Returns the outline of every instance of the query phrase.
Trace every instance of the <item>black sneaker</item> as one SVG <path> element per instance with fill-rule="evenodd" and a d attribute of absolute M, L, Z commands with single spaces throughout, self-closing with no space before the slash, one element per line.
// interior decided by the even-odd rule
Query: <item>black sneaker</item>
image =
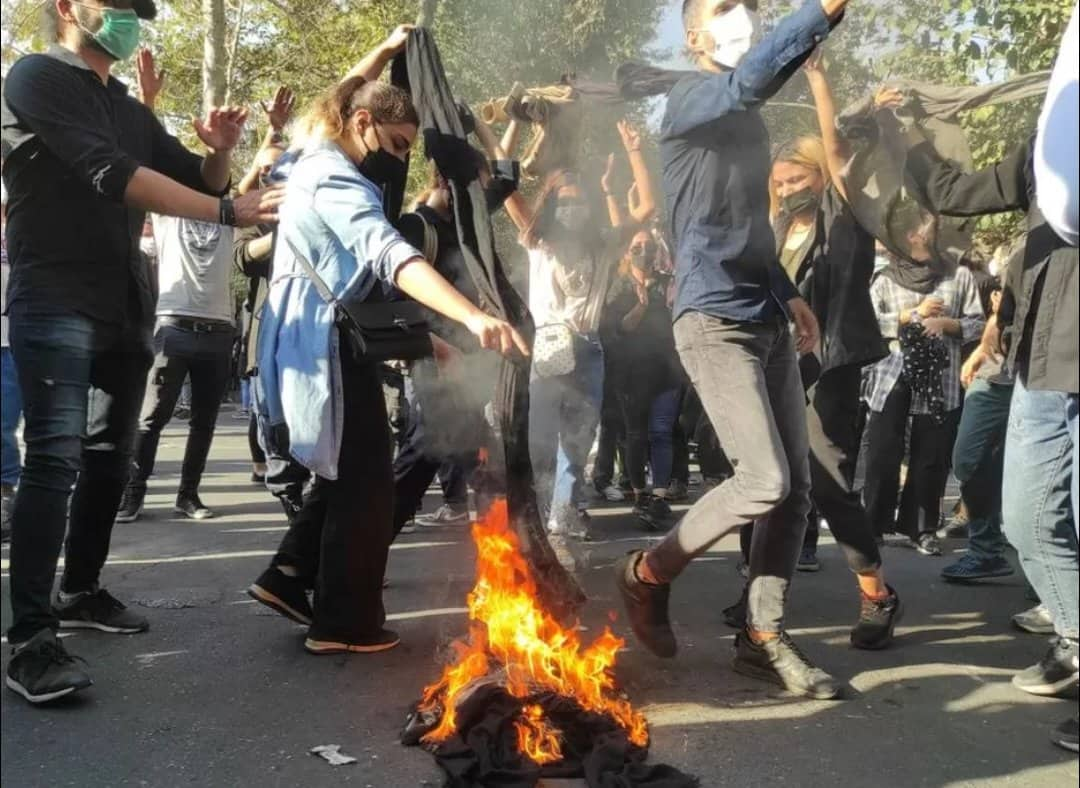
<path fill-rule="evenodd" d="M 181 514 L 191 519 L 200 520 L 210 519 L 215 516 L 214 512 L 202 503 L 197 493 L 179 493 L 174 508 L 175 514 Z"/>
<path fill-rule="evenodd" d="M 127 485 L 124 491 L 114 521 L 118 523 L 126 523 L 136 521 L 143 511 L 146 492 L 146 486 Z"/>
<path fill-rule="evenodd" d="M 312 622 L 313 612 L 307 596 L 305 585 L 300 579 L 286 575 L 272 565 L 265 570 L 247 590 L 247 595 L 295 622 L 310 626 Z"/>
<path fill-rule="evenodd" d="M 918 552 L 927 556 L 942 556 L 942 549 L 940 541 L 934 533 L 923 533 L 915 540 L 913 540 L 913 545 Z"/>
<path fill-rule="evenodd" d="M 370 637 L 345 639 L 326 637 L 321 637 L 313 631 L 309 632 L 304 644 L 305 649 L 310 653 L 318 655 L 349 653 L 373 653 L 392 649 L 400 643 L 400 638 L 397 633 L 390 630 L 382 629 Z"/>
<path fill-rule="evenodd" d="M 632 551 L 615 563 L 617 586 L 625 606 L 629 622 L 639 641 L 656 656 L 670 658 L 677 654 L 677 642 L 669 621 L 668 612 L 670 584 L 653 585 L 644 583 L 636 577 L 635 568 L 644 555 L 644 551 Z"/>
<path fill-rule="evenodd" d="M 797 562 L 796 569 L 801 572 L 816 572 L 820 570 L 821 566 L 817 556 L 815 548 L 807 547 L 803 547 Z"/>
<path fill-rule="evenodd" d="M 1051 738 L 1053 743 L 1065 749 L 1075 753 L 1080 752 L 1080 744 L 1078 744 L 1078 717 L 1074 716 L 1073 718 L 1064 722 L 1056 728 Z"/>
<path fill-rule="evenodd" d="M 860 593 L 861 607 L 858 622 L 851 632 L 850 640 L 853 647 L 868 650 L 877 650 L 885 648 L 892 643 L 895 627 L 901 618 L 903 610 L 901 602 L 894 589 L 888 587 L 890 594 L 885 600 L 873 600 Z"/>
<path fill-rule="evenodd" d="M 738 673 L 774 683 L 793 693 L 814 699 L 827 700 L 836 698 L 840 693 L 840 687 L 830 675 L 813 665 L 794 643 L 785 631 L 778 637 L 760 644 L 753 643 L 747 632 L 744 630 L 736 635 L 735 652 L 732 667 Z"/>
<path fill-rule="evenodd" d="M 967 582 L 976 580 L 1011 576 L 1015 572 L 1008 560 L 1003 556 L 996 556 L 980 557 L 973 554 L 967 553 L 941 571 L 942 579 L 951 582 Z"/>
<path fill-rule="evenodd" d="M 647 530 L 655 531 L 664 529 L 671 515 L 671 510 L 666 502 L 648 493 L 640 493 L 637 497 L 632 511 L 633 515 L 642 523 Z"/>
<path fill-rule="evenodd" d="M 132 634 L 144 632 L 149 629 L 148 619 L 133 612 L 102 588 L 95 591 L 82 592 L 65 601 L 58 594 L 54 600 L 53 609 L 62 629 L 94 629 L 105 632 L 121 634 Z"/>
<path fill-rule="evenodd" d="M 82 659 L 68 654 L 53 630 L 46 629 L 39 632 L 27 642 L 14 648 L 6 673 L 6 685 L 31 703 L 39 704 L 55 700 L 91 686 L 93 682 L 79 665 Z"/>
<path fill-rule="evenodd" d="M 672 480 L 667 489 L 667 500 L 676 503 L 683 502 L 688 499 L 688 485 L 682 481 Z"/>
<path fill-rule="evenodd" d="M 1040 662 L 1020 672 L 1013 677 L 1012 682 L 1015 687 L 1031 694 L 1043 696 L 1059 695 L 1074 690 L 1080 683 L 1080 652 L 1077 639 L 1058 637 L 1053 641 L 1049 650 Z"/>
<path fill-rule="evenodd" d="M 730 627 L 735 629 L 742 630 L 746 629 L 748 597 L 748 585 L 744 584 L 742 591 L 739 598 L 735 604 L 723 609 L 722 614 L 724 622 Z"/>

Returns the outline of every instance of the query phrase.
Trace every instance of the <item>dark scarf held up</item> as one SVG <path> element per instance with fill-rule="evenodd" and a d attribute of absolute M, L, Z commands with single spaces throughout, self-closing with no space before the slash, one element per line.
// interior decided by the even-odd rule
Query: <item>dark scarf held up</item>
<path fill-rule="evenodd" d="M 411 32 L 404 52 L 396 57 L 392 66 L 392 81 L 409 92 L 420 119 L 420 129 L 426 153 L 449 183 L 455 227 L 466 266 L 480 295 L 480 309 L 510 322 L 530 341 L 533 335 L 533 325 L 525 303 L 510 283 L 494 247 L 494 232 L 473 156 L 462 156 L 462 151 L 469 146 L 461 112 L 448 83 L 433 35 L 422 27 Z M 528 360 L 521 358 L 502 362 L 493 401 L 503 440 L 503 478 L 511 519 L 520 536 L 548 609 L 557 616 L 571 615 L 586 599 L 576 580 L 561 566 L 548 542 L 536 500 L 531 463 L 528 451 Z"/>

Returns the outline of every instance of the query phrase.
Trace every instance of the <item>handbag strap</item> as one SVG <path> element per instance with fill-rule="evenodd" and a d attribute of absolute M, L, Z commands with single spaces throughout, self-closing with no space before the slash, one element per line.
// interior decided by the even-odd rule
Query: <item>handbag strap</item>
<path fill-rule="evenodd" d="M 318 274 L 312 265 L 291 240 L 285 238 L 286 242 L 308 277 L 312 280 L 316 290 L 322 299 L 330 306 L 336 306 L 338 302 L 324 281 Z"/>

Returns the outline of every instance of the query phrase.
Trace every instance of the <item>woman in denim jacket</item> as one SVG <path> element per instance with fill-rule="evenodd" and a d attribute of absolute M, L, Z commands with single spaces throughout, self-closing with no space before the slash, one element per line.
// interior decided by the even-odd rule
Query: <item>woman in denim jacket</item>
<path fill-rule="evenodd" d="M 451 286 L 392 226 L 384 213 L 384 190 L 404 187 L 408 155 L 419 123 L 408 94 L 396 87 L 357 76 L 344 80 L 317 103 L 306 120 L 310 139 L 290 175 L 282 209 L 271 284 L 260 330 L 256 392 L 260 418 L 275 443 L 287 441 L 290 454 L 313 472 L 313 480 L 270 567 L 249 590 L 255 598 L 293 620 L 310 625 L 305 647 L 311 653 L 370 652 L 393 648 L 398 635 L 385 629 L 381 591 L 392 531 L 392 449 L 377 365 L 355 361 L 339 338 L 332 307 L 324 302 L 295 256 L 302 253 L 337 298 L 389 294 L 394 287 L 469 329 L 485 349 L 528 352 L 524 341 L 510 325 L 480 311 Z M 314 609 L 307 601 L 308 589 L 314 589 Z"/>

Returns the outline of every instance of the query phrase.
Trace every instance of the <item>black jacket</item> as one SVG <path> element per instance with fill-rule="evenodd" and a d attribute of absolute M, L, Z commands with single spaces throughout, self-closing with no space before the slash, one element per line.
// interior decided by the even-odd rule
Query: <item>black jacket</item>
<path fill-rule="evenodd" d="M 1080 309 L 1080 277 L 1078 273 L 1078 250 L 1062 241 L 1047 224 L 1034 204 L 1034 179 L 1032 167 L 1033 137 L 996 164 L 970 174 L 939 158 L 930 144 L 924 142 L 909 150 L 906 170 L 932 211 L 946 215 L 971 216 L 1015 210 L 1025 210 L 1028 220 L 1028 239 L 1021 264 L 1010 266 L 998 318 L 1008 347 L 1007 363 L 1030 389 L 1080 393 L 1080 366 L 1078 362 L 1078 313 Z"/>
<path fill-rule="evenodd" d="M 851 209 L 833 187 L 829 186 L 823 194 L 813 241 L 806 258 L 801 265 L 796 284 L 818 319 L 822 340 L 821 376 L 831 370 L 849 366 L 865 366 L 884 358 L 889 352 L 881 334 L 869 293 L 869 288 L 875 260 L 874 239 L 857 221 Z M 778 251 L 787 236 L 788 222 L 781 218 L 776 227 Z"/>

